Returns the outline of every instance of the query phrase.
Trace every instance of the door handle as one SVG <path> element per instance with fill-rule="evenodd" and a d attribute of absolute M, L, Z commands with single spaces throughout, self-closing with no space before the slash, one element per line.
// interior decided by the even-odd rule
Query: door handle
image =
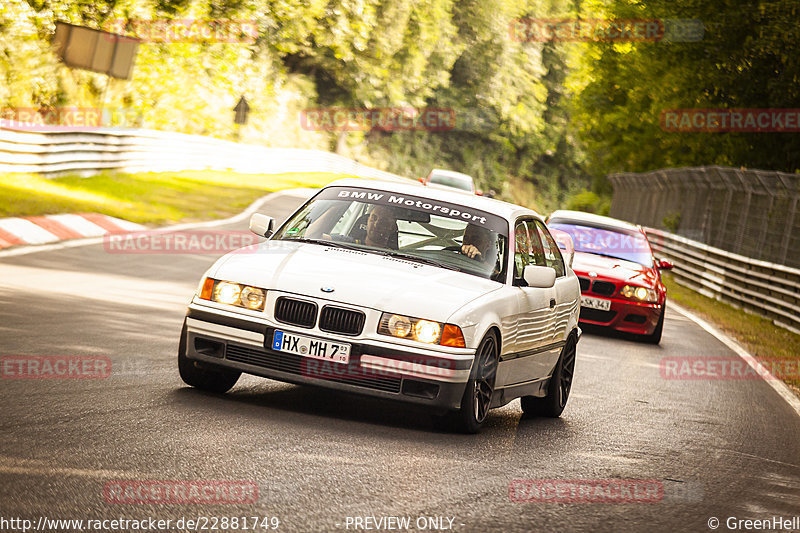
<path fill-rule="evenodd" d="M 550 308 L 553 309 L 555 308 L 556 304 L 556 300 L 553 298 L 551 298 L 549 304 Z"/>

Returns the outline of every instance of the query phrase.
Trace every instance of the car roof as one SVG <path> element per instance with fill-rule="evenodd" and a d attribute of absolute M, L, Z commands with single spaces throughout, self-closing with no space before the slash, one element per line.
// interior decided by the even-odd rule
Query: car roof
<path fill-rule="evenodd" d="M 580 211 L 566 210 L 557 210 L 550 215 L 548 219 L 551 223 L 555 219 L 560 219 L 556 222 L 570 222 L 579 223 L 583 222 L 596 225 L 601 225 L 606 227 L 637 231 L 641 231 L 640 226 L 621 220 L 605 216 Z"/>
<path fill-rule="evenodd" d="M 472 176 L 462 173 L 455 171 L 435 168 L 430 171 L 429 176 L 435 175 L 452 177 L 460 179 L 467 179 L 474 182 Z"/>
<path fill-rule="evenodd" d="M 502 217 L 513 222 L 517 217 L 533 215 L 541 219 L 541 215 L 531 209 L 498 200 L 480 196 L 466 194 L 455 189 L 451 190 L 437 189 L 427 187 L 416 181 L 408 180 L 408 182 L 393 182 L 356 178 L 344 178 L 330 183 L 325 187 L 341 186 L 374 189 L 393 193 L 413 195 L 466 206 L 488 212 Z"/>

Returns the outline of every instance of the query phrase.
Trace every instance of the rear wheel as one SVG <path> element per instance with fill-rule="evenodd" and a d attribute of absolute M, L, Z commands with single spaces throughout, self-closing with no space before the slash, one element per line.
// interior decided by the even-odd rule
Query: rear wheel
<path fill-rule="evenodd" d="M 573 379 L 576 356 L 576 348 L 577 344 L 575 337 L 571 335 L 564 346 L 549 383 L 547 395 L 542 398 L 531 396 L 525 396 L 521 398 L 522 411 L 527 415 L 550 417 L 558 417 L 562 414 L 568 399 Z"/>
<path fill-rule="evenodd" d="M 452 428 L 465 433 L 477 433 L 482 426 L 488 414 L 493 396 L 498 362 L 499 347 L 497 339 L 494 333 L 488 333 L 481 342 L 476 353 L 475 363 L 469 380 L 466 385 L 459 410 L 450 413 L 438 419 L 439 423 L 448 429 Z"/>
<path fill-rule="evenodd" d="M 240 376 L 241 372 L 215 367 L 198 362 L 187 357 L 186 353 L 187 349 L 186 343 L 187 337 L 187 332 L 184 324 L 181 336 L 178 353 L 178 363 L 179 373 L 183 381 L 187 384 L 202 390 L 218 393 L 224 393 L 231 389 L 235 384 Z"/>

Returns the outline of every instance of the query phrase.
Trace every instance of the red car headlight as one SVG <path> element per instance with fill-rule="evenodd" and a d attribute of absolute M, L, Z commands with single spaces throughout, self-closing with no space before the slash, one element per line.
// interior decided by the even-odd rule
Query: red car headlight
<path fill-rule="evenodd" d="M 648 303 L 656 303 L 658 300 L 658 293 L 653 289 L 630 285 L 625 285 L 620 291 L 621 295 L 627 298 Z"/>

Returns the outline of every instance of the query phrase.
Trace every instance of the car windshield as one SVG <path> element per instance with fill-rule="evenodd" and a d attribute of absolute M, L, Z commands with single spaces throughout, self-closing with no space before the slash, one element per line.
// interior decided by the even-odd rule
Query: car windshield
<path fill-rule="evenodd" d="M 638 231 L 614 228 L 589 226 L 561 221 L 549 222 L 548 227 L 552 229 L 557 229 L 568 233 L 572 238 L 576 252 L 584 252 L 616 258 L 637 263 L 647 267 L 653 267 L 653 259 L 651 250 L 645 237 Z"/>
<path fill-rule="evenodd" d="M 505 279 L 508 248 L 508 225 L 505 219 L 489 213 L 464 206 L 425 198 L 376 190 L 353 187 L 329 187 L 322 191 L 305 205 L 278 230 L 273 238 L 279 240 L 298 240 L 332 246 L 344 246 L 442 267 L 501 282 Z"/>
<path fill-rule="evenodd" d="M 472 192 L 472 182 L 470 178 L 434 173 L 430 178 L 429 182 L 436 184 L 443 185 Z"/>

